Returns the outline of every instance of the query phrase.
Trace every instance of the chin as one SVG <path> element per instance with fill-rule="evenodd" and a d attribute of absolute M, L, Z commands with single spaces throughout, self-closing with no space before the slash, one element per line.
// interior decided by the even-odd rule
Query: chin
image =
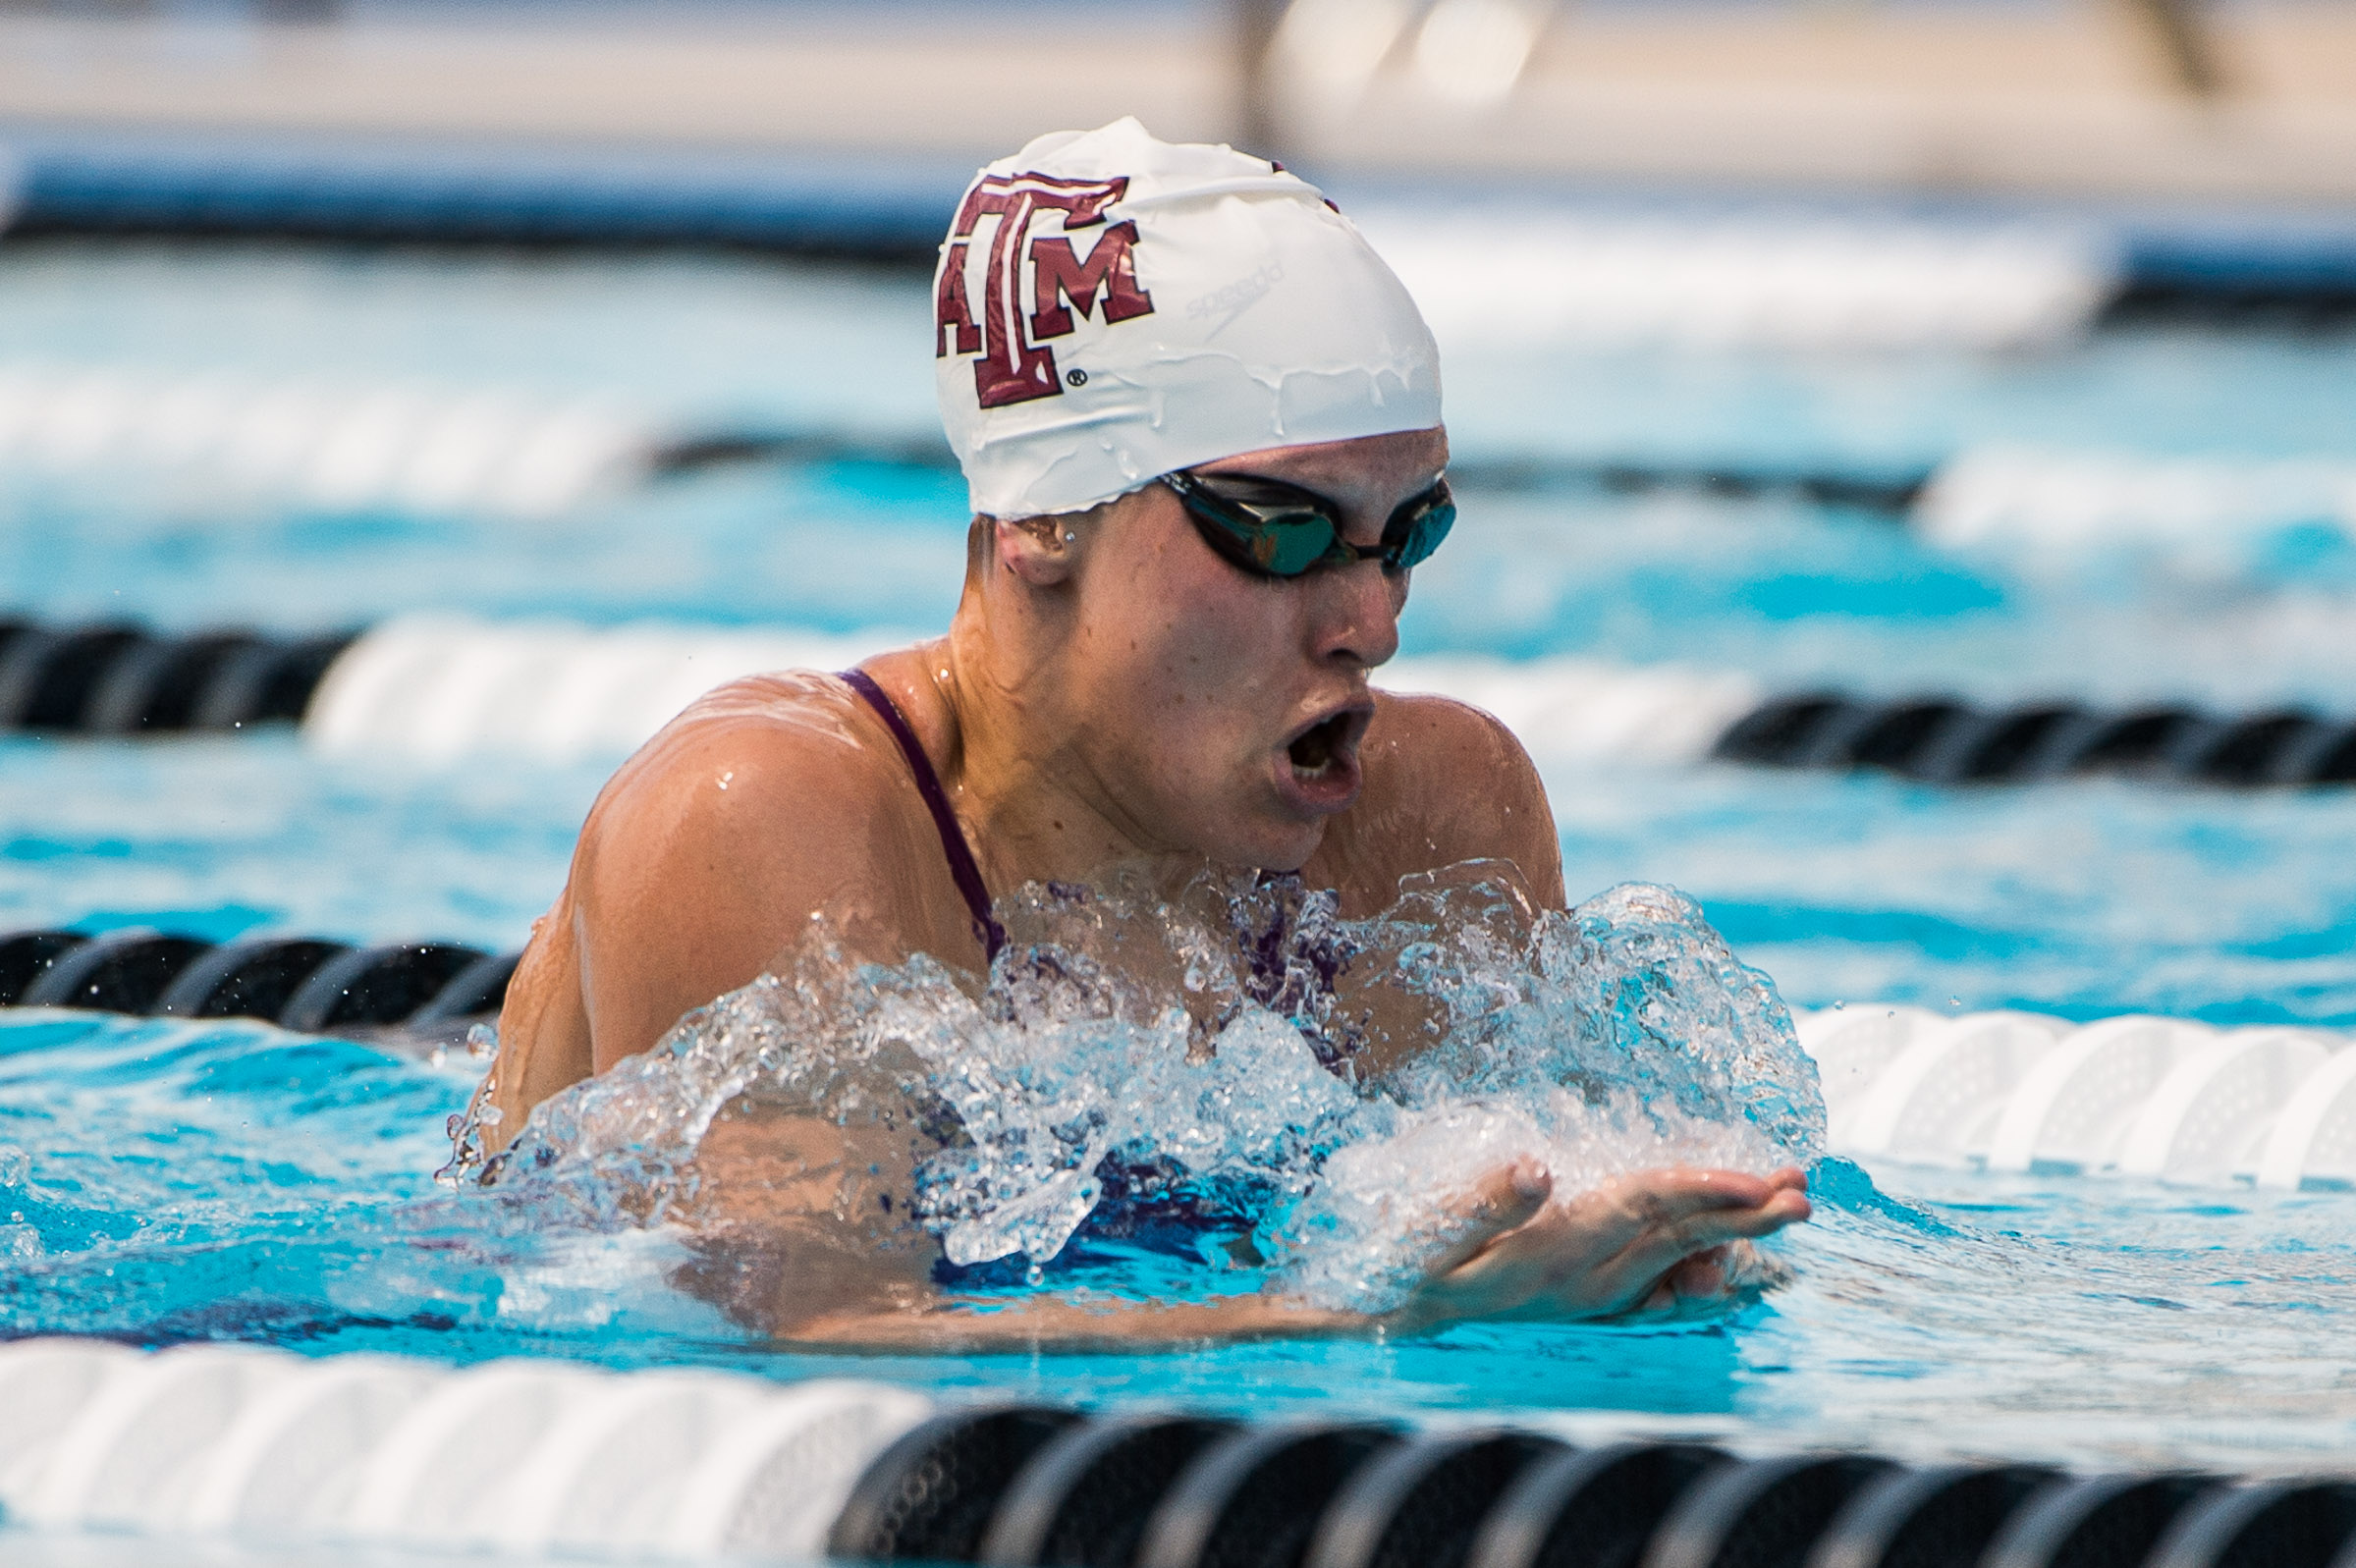
<path fill-rule="evenodd" d="M 1295 823 L 1268 824 L 1264 831 L 1251 834 L 1247 840 L 1236 843 L 1233 851 L 1215 857 L 1227 863 L 1270 872 L 1287 873 L 1296 872 L 1319 849 L 1325 835 L 1325 823 L 1321 821 L 1306 826 Z"/>
<path fill-rule="evenodd" d="M 1321 809 L 1289 796 L 1282 782 L 1262 777 L 1224 781 L 1224 787 L 1201 792 L 1170 812 L 1166 818 L 1200 854 L 1223 866 L 1277 872 L 1296 872 L 1321 846 L 1339 810 Z"/>

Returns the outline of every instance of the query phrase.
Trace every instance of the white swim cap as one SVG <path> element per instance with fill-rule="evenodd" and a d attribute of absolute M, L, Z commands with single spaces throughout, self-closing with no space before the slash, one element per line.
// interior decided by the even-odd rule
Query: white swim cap
<path fill-rule="evenodd" d="M 1220 146 L 1164 144 L 1127 117 L 1093 132 L 1050 134 L 979 173 L 961 202 L 936 270 L 937 389 L 945 427 L 968 480 L 973 512 L 1010 518 L 1082 510 L 1130 491 L 1166 472 L 1239 453 L 1439 426 L 1442 399 L 1436 347 L 1409 294 L 1351 225 L 1311 186 L 1268 162 Z"/>

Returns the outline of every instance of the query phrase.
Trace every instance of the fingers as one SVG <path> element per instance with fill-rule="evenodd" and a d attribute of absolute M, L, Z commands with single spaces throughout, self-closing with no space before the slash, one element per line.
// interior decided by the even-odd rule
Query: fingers
<path fill-rule="evenodd" d="M 1663 1217 L 1673 1217 L 1678 1213 L 1715 1208 L 1758 1207 L 1781 1192 L 1805 1198 L 1808 1183 L 1805 1172 L 1797 1167 L 1783 1167 L 1762 1177 L 1735 1170 L 1678 1167 L 1638 1173 L 1626 1180 L 1640 1185 L 1670 1211 Z"/>
<path fill-rule="evenodd" d="M 1685 1258 L 1671 1268 L 1645 1295 L 1636 1313 L 1647 1316 L 1672 1313 L 1689 1303 L 1718 1300 L 1728 1294 L 1731 1283 L 1723 1247 Z"/>
<path fill-rule="evenodd" d="M 1448 1247 L 1427 1264 L 1424 1278 L 1407 1305 L 1392 1316 L 1397 1325 L 1404 1327 L 1509 1309 L 1526 1293 L 1500 1279 L 1499 1260 L 1511 1258 L 1508 1240 L 1545 1212 L 1554 1187 L 1551 1172 L 1527 1156 L 1484 1175 L 1452 1217 L 1458 1229 Z"/>
<path fill-rule="evenodd" d="M 1810 1216 L 1803 1175 L 1794 1169 L 1760 1178 L 1736 1172 L 1680 1169 L 1645 1172 L 1626 1178 L 1620 1198 L 1638 1221 L 1623 1247 L 1593 1272 L 1592 1289 L 1604 1312 L 1640 1304 L 1644 1310 L 1673 1308 L 1680 1298 L 1723 1295 L 1727 1287 L 1726 1248 L 1772 1234 Z"/>
<path fill-rule="evenodd" d="M 1523 1226 L 1543 1210 L 1553 1190 L 1552 1174 L 1541 1164 L 1526 1157 L 1488 1172 L 1476 1185 L 1459 1217 L 1462 1227 L 1453 1242 L 1429 1266 L 1426 1276 L 1436 1278 L 1452 1272 L 1488 1249 L 1500 1238 Z"/>
<path fill-rule="evenodd" d="M 1527 1160 L 1486 1174 L 1454 1217 L 1462 1227 L 1429 1269 L 1411 1316 L 1429 1320 L 1508 1312 L 1542 1304 L 1567 1316 L 1583 1317 L 1638 1310 L 1673 1311 L 1683 1302 L 1722 1299 L 1731 1289 L 1738 1262 L 1754 1257 L 1746 1244 L 1810 1217 L 1805 1175 L 1794 1167 L 1760 1176 L 1735 1171 L 1680 1168 L 1638 1172 L 1591 1191 L 1549 1203 L 1553 1179 L 1543 1167 Z"/>
<path fill-rule="evenodd" d="M 1614 1185 L 1649 1226 L 1664 1231 L 1689 1233 L 1698 1248 L 1736 1235 L 1758 1235 L 1768 1231 L 1737 1230 L 1725 1237 L 1706 1239 L 1715 1225 L 1742 1223 L 1742 1215 L 1773 1217 L 1769 1231 L 1807 1217 L 1811 1212 L 1802 1171 L 1786 1168 L 1764 1178 L 1737 1171 L 1678 1168 L 1635 1173 Z"/>
<path fill-rule="evenodd" d="M 1813 1210 L 1806 1196 L 1781 1189 L 1755 1208 L 1715 1212 L 1688 1221 L 1688 1228 L 1697 1232 L 1697 1239 L 1707 1236 L 1706 1246 L 1733 1239 L 1757 1239 L 1810 1218 Z"/>
<path fill-rule="evenodd" d="M 1629 1249 L 1639 1268 L 1667 1268 L 1671 1262 L 1734 1242 L 1760 1239 L 1807 1218 L 1809 1212 L 1806 1199 L 1781 1190 L 1765 1202 L 1753 1208 L 1709 1210 L 1656 1229 Z"/>

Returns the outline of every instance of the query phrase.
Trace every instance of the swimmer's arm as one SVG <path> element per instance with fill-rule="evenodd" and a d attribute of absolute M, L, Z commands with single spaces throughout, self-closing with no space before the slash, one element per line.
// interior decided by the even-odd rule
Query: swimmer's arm
<path fill-rule="evenodd" d="M 985 1353 L 1013 1348 L 1052 1348 L 1065 1350 L 1165 1348 L 1272 1338 L 1343 1336 L 1367 1331 L 1374 1319 L 1281 1298 L 1252 1295 L 1189 1302 L 1078 1300 L 1042 1294 L 1003 1301 L 948 1300 L 927 1308 L 903 1312 L 848 1312 L 809 1320 L 776 1335 L 780 1342 L 857 1350 Z"/>
<path fill-rule="evenodd" d="M 1465 1202 L 1454 1233 L 1402 1308 L 1381 1316 L 1337 1311 L 1271 1294 L 1176 1303 L 1080 1300 L 1043 1295 L 987 1302 L 947 1299 L 896 1311 L 854 1310 L 813 1315 L 778 1330 L 781 1340 L 873 1349 L 982 1350 L 1035 1345 L 1137 1347 L 1252 1339 L 1422 1332 L 1461 1320 L 1507 1317 L 1560 1321 L 1673 1312 L 1691 1303 L 1722 1299 L 1735 1284 L 1748 1242 L 1809 1217 L 1804 1176 L 1794 1168 L 1760 1177 L 1732 1171 L 1676 1169 L 1638 1172 L 1558 1202 L 1545 1171 L 1520 1163 L 1492 1172 Z"/>

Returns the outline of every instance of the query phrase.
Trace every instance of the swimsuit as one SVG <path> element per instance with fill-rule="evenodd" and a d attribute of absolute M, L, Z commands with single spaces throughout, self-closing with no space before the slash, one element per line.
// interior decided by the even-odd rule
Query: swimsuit
<path fill-rule="evenodd" d="M 988 958 L 994 961 L 1008 941 L 1005 930 L 994 916 L 984 882 L 937 774 L 903 714 L 881 687 L 864 672 L 855 669 L 840 672 L 840 676 L 876 714 L 892 734 L 904 759 L 936 828 L 953 880 L 969 910 L 976 938 L 982 943 Z"/>
<path fill-rule="evenodd" d="M 1330 1016 L 1337 981 L 1357 951 L 1357 945 L 1328 920 L 1303 922 L 1303 892 L 1296 877 L 1282 878 L 1263 873 L 1261 879 L 1272 894 L 1262 909 L 1233 908 L 1234 934 L 1246 965 L 1242 978 L 1245 994 L 1300 1030 L 1325 1067 L 1336 1072 L 1363 1046 L 1356 1025 L 1346 1017 Z M 974 932 L 993 962 L 1008 943 L 1007 932 L 993 914 L 988 892 L 939 777 L 900 709 L 868 675 L 853 668 L 840 676 L 885 724 L 900 749 L 934 823 L 952 878 L 970 912 Z"/>
<path fill-rule="evenodd" d="M 1267 1183 L 1246 1177 L 1196 1181 L 1182 1164 L 1168 1159 L 1125 1149 L 1106 1156 L 1093 1172 L 1101 1185 L 1097 1203 L 1056 1261 L 1062 1270 L 1117 1263 L 1140 1250 L 1200 1260 L 1230 1243 L 1241 1244 L 1277 1195 Z M 1296 878 L 1261 877 L 1273 895 L 1262 909 L 1235 909 L 1233 934 L 1244 958 L 1243 991 L 1299 1029 L 1326 1069 L 1340 1073 L 1361 1045 L 1354 1020 L 1329 1015 L 1336 978 L 1347 968 L 1356 946 L 1328 920 L 1302 921 L 1303 891 Z M 950 872 L 971 915 L 974 930 L 993 962 L 1008 943 L 1007 933 L 992 913 L 988 892 L 938 775 L 900 709 L 870 676 L 854 668 L 839 675 L 888 728 L 932 817 Z M 1023 1284 L 1031 1260 L 1017 1256 L 964 1268 L 938 1261 L 932 1272 L 937 1283 L 959 1289 Z"/>

